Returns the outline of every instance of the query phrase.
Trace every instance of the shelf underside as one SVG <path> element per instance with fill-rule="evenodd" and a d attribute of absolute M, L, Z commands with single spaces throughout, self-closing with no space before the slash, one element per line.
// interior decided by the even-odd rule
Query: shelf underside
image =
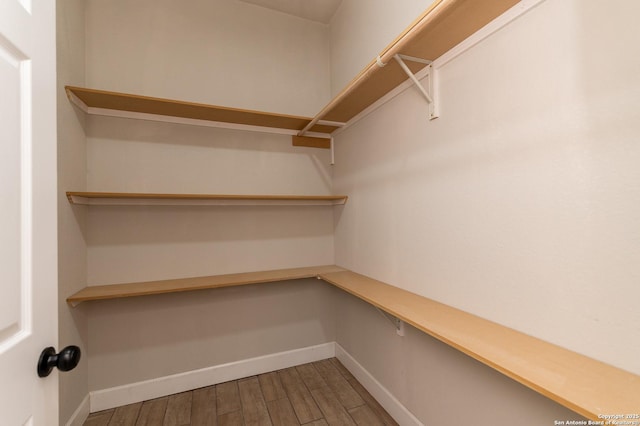
<path fill-rule="evenodd" d="M 319 278 L 343 290 L 392 315 L 556 402 L 592 420 L 598 420 L 599 414 L 636 414 L 640 406 L 640 377 L 625 371 L 438 302 L 333 265 L 320 266 L 157 281 L 95 286 L 86 287 L 66 300 L 74 306 L 82 302 L 199 290 L 309 278 Z"/>
<path fill-rule="evenodd" d="M 407 80 L 407 76 L 393 58 L 394 53 L 434 61 L 519 2 L 519 0 L 436 0 L 421 16 L 380 53 L 381 61 L 387 65 L 379 67 L 375 58 L 315 117 L 325 120 L 347 123 L 396 87 Z M 407 61 L 407 65 L 415 73 L 426 66 L 424 64 Z"/>
<path fill-rule="evenodd" d="M 72 102 L 78 105 L 89 114 L 120 116 L 130 118 L 145 118 L 142 114 L 159 117 L 170 117 L 187 120 L 216 123 L 226 123 L 264 128 L 291 130 L 291 134 L 295 134 L 302 129 L 310 122 L 312 118 L 233 108 L 145 96 L 70 86 L 65 86 L 67 93 Z M 338 126 L 318 124 L 310 131 L 321 133 L 330 133 L 338 128 Z"/>
<path fill-rule="evenodd" d="M 298 196 L 290 195 L 232 195 L 210 194 L 169 194 L 147 193 L 123 193 L 101 192 L 66 192 L 67 197 L 70 203 L 84 205 L 208 205 L 226 205 L 230 206 L 237 205 L 310 205 L 341 205 L 346 203 L 348 197 L 343 195 Z"/>
<path fill-rule="evenodd" d="M 598 414 L 622 413 L 627 414 L 638 413 L 640 406 L 640 377 L 625 371 L 460 310 L 350 271 L 345 270 L 321 274 L 322 279 L 387 312 L 439 340 L 453 347 L 564 406 L 592 420 L 598 420 Z"/>

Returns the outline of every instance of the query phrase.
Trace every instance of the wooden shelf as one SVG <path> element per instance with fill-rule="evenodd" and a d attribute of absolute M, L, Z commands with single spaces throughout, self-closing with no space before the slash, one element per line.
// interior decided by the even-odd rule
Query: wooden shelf
<path fill-rule="evenodd" d="M 640 377 L 625 371 L 460 310 L 333 265 L 319 266 L 168 280 L 106 285 L 86 287 L 68 298 L 67 302 L 75 306 L 82 302 L 218 288 L 317 277 L 341 289 L 392 315 L 560 404 L 592 420 L 599 420 L 598 414 L 636 414 L 640 408 Z"/>
<path fill-rule="evenodd" d="M 346 203 L 348 197 L 344 195 L 297 196 L 291 195 L 231 195 L 209 194 L 169 194 L 147 193 L 121 193 L 99 192 L 66 192 L 67 197 L 70 203 L 84 205 L 341 205 Z"/>
<path fill-rule="evenodd" d="M 347 123 L 352 119 L 402 83 L 407 80 L 407 76 L 393 57 L 398 54 L 434 61 L 519 2 L 519 0 L 435 0 L 429 8 L 421 15 L 387 47 L 379 55 L 380 61 L 387 65 L 380 67 L 375 58 L 332 100 L 315 116 L 313 121 L 326 120 Z M 406 62 L 414 74 L 424 67 L 424 63 Z"/>
<path fill-rule="evenodd" d="M 302 129 L 310 122 L 312 118 L 217 106 L 160 98 L 69 86 L 64 86 L 70 100 L 84 111 L 90 114 L 173 122 L 188 124 L 210 125 L 221 128 L 220 123 L 243 126 L 251 126 L 259 130 L 278 129 L 291 131 L 283 133 L 294 135 Z M 310 131 L 321 133 L 330 133 L 338 128 L 338 126 L 320 124 L 313 127 Z"/>
<path fill-rule="evenodd" d="M 476 316 L 412 293 L 349 271 L 344 271 L 321 273 L 322 279 L 385 311 L 428 334 L 566 407 L 592 420 L 600 420 L 598 414 L 640 414 L 640 376 L 633 374 Z"/>
<path fill-rule="evenodd" d="M 82 302 L 99 300 L 112 299 L 149 295 L 162 294 L 209 289 L 252 284 L 273 282 L 317 277 L 323 273 L 339 271 L 343 269 L 332 265 L 319 266 L 233 274 L 177 279 L 92 286 L 87 287 L 67 298 L 67 302 L 74 306 Z"/>

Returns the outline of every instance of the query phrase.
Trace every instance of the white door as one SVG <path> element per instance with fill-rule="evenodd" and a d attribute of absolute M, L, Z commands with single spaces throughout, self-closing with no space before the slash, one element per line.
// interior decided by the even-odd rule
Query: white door
<path fill-rule="evenodd" d="M 57 345 L 57 283 L 56 128 L 55 0 L 0 0 L 0 425 L 7 426 L 32 425 L 41 426 L 58 424 L 57 372 L 44 379 L 38 377 L 36 367 L 40 353 L 45 347 Z"/>

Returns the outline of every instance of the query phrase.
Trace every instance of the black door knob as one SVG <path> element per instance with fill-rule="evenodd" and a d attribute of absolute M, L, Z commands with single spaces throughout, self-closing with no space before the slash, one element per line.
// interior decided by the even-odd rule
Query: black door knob
<path fill-rule="evenodd" d="M 37 372 L 39 377 L 47 377 L 55 367 L 62 371 L 70 371 L 78 365 L 81 355 L 81 351 L 79 347 L 75 346 L 67 346 L 57 354 L 54 347 L 48 347 L 43 350 L 40 356 L 37 367 Z"/>

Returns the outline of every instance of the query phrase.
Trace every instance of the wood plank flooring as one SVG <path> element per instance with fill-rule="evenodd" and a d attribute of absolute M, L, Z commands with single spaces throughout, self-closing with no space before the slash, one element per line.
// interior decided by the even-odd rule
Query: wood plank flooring
<path fill-rule="evenodd" d="M 390 416 L 336 358 L 320 361 L 164 397 L 91 414 L 85 422 L 84 426 L 187 426 L 300 426 L 389 426 L 397 424 Z"/>

